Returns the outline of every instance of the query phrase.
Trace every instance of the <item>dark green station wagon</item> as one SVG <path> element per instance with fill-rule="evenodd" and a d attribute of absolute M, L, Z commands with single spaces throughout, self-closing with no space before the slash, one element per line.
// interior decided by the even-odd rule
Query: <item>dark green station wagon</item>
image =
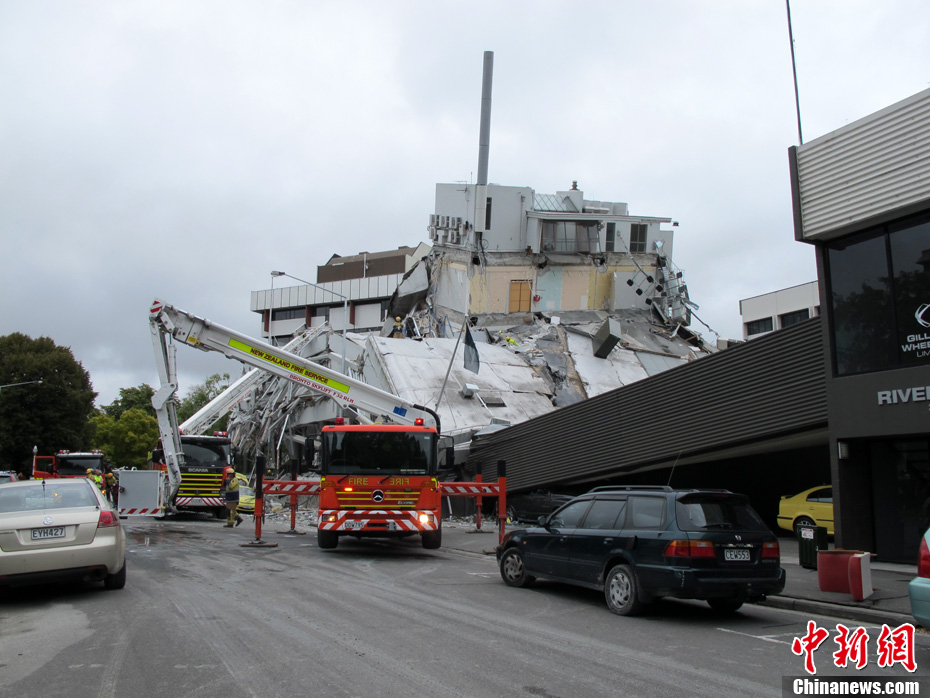
<path fill-rule="evenodd" d="M 570 501 L 547 517 L 540 517 L 537 527 L 515 530 L 506 535 L 497 552 L 502 579 L 510 586 L 525 587 L 539 577 L 603 591 L 609 610 L 620 615 L 633 615 L 642 611 L 650 602 L 663 597 L 706 600 L 713 609 L 732 613 L 745 602 L 756 602 L 783 590 L 785 582 L 777 539 L 749 504 L 745 496 L 725 490 L 676 490 L 669 487 L 626 486 L 622 487 L 599 487 Z"/>

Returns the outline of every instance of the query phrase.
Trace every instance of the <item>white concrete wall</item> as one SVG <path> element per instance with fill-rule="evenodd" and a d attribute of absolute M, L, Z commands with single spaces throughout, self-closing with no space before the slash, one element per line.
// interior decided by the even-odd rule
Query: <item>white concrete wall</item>
<path fill-rule="evenodd" d="M 527 245 L 523 227 L 524 211 L 532 202 L 532 189 L 523 187 L 510 187 L 495 185 L 488 185 L 488 195 L 492 202 L 490 227 L 484 234 L 485 250 L 489 252 L 523 251 Z"/>
<path fill-rule="evenodd" d="M 370 328 L 381 327 L 383 323 L 381 308 L 381 302 L 370 304 L 360 304 L 355 306 L 355 319 L 354 328 Z"/>

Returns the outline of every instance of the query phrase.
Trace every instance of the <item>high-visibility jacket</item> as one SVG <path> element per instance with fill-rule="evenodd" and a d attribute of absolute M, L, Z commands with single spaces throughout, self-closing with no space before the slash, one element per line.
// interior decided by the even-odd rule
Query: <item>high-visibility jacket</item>
<path fill-rule="evenodd" d="M 224 488 L 224 498 L 227 503 L 238 503 L 239 499 L 239 480 L 235 475 L 231 475 L 229 479 L 226 482 Z"/>

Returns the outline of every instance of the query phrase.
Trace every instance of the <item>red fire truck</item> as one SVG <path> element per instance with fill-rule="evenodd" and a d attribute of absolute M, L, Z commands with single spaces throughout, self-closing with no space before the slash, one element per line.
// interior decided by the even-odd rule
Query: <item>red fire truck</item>
<path fill-rule="evenodd" d="M 72 452 L 63 449 L 51 456 L 40 456 L 34 455 L 33 464 L 33 478 L 67 478 L 86 477 L 87 469 L 98 470 L 102 475 L 107 471 L 105 455 L 101 450 L 94 450 L 86 452 Z"/>
<path fill-rule="evenodd" d="M 318 546 L 322 548 L 336 548 L 339 535 L 400 537 L 420 534 L 424 548 L 439 548 L 441 544 L 441 490 L 438 480 L 438 431 L 433 428 L 420 425 L 345 425 L 325 426 L 322 430 L 322 468 L 319 496 Z"/>

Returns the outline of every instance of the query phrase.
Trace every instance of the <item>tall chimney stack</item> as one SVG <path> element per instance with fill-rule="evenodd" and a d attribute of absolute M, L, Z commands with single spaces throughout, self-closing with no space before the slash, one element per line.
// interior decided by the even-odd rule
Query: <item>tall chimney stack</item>
<path fill-rule="evenodd" d="M 485 51 L 484 56 L 480 123 L 479 142 L 479 153 L 475 208 L 475 222 L 476 242 L 486 229 L 487 194 L 491 104 L 493 68 L 493 51 Z"/>

